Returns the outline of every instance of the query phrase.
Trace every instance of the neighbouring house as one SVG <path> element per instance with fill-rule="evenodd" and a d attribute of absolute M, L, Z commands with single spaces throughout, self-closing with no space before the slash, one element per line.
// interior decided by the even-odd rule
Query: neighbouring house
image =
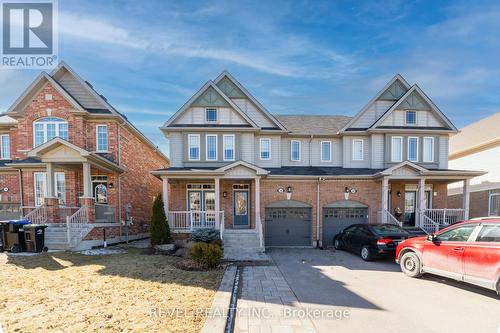
<path fill-rule="evenodd" d="M 46 242 L 50 249 L 80 249 L 102 244 L 105 232 L 108 243 L 148 236 L 152 204 L 155 195 L 162 192 L 161 182 L 150 174 L 150 170 L 168 166 L 168 159 L 136 128 L 87 82 L 82 79 L 66 63 L 61 63 L 49 74 L 43 71 L 0 118 L 0 220 L 17 219 L 22 216 L 38 224 L 48 224 Z"/>
<path fill-rule="evenodd" d="M 265 246 L 324 246 L 332 244 L 334 235 L 346 226 L 356 223 L 392 223 L 426 232 L 433 232 L 468 215 L 467 208 L 447 211 L 447 185 L 458 180 L 464 181 L 467 195 L 469 180 L 482 172 L 449 170 L 448 165 L 448 136 L 457 132 L 455 126 L 417 85 L 409 85 L 401 75 L 395 75 L 355 117 L 336 115 L 276 115 L 269 112 L 226 70 L 214 80 L 210 80 L 197 92 L 160 128 L 170 142 L 170 167 L 152 172 L 163 180 L 163 196 L 170 225 L 177 237 L 185 237 L 191 231 L 198 228 L 213 227 L 220 228 L 228 245 L 261 249 Z"/>
<path fill-rule="evenodd" d="M 481 170 L 488 173 L 473 179 L 470 184 L 470 217 L 500 216 L 500 112 L 493 115 L 471 124 L 465 127 L 457 134 L 450 138 L 449 164 L 451 168 L 464 168 L 477 170 Z M 450 207 L 460 207 L 460 204 L 463 200 L 463 188 L 458 184 L 450 184 L 448 190 L 448 203 Z"/>

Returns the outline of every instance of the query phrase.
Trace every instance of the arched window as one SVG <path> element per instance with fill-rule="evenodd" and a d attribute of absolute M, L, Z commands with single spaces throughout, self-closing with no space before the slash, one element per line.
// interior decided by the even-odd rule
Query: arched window
<path fill-rule="evenodd" d="M 56 137 L 59 137 L 63 139 L 68 140 L 68 124 L 66 120 L 59 118 L 51 117 L 43 118 L 38 120 L 33 123 L 34 141 L 34 147 L 38 146 Z"/>

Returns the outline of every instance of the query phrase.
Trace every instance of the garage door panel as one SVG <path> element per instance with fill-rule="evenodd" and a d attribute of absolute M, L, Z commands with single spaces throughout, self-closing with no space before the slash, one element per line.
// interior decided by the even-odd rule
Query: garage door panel
<path fill-rule="evenodd" d="M 266 246 L 311 246 L 311 208 L 266 208 L 265 229 L 265 242 Z"/>
<path fill-rule="evenodd" d="M 323 208 L 323 245 L 333 245 L 333 237 L 347 227 L 353 224 L 368 223 L 368 209 L 363 207 L 344 207 L 340 208 Z"/>

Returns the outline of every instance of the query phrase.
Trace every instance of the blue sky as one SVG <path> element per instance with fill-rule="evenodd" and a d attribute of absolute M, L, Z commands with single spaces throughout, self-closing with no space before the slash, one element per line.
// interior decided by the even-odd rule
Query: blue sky
<path fill-rule="evenodd" d="M 273 113 L 337 114 L 355 115 L 395 73 L 401 73 L 411 84 L 417 83 L 459 128 L 471 122 L 500 111 L 500 1 L 194 1 L 81 1 L 59 0 L 59 57 L 62 58 L 166 152 L 166 141 L 158 128 L 193 94 L 209 79 L 214 78 L 226 68 Z M 0 70 L 0 109 L 5 110 L 39 72 L 35 71 Z"/>

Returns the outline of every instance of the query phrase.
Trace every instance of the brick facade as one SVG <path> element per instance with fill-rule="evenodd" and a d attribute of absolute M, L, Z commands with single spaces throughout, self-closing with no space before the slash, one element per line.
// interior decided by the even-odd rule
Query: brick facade
<path fill-rule="evenodd" d="M 484 217 L 489 215 L 489 190 L 485 190 L 483 191 L 470 192 L 470 201 L 469 214 L 470 218 L 480 217 Z M 462 208 L 463 204 L 463 194 L 449 195 L 447 199 L 448 208 Z"/>

